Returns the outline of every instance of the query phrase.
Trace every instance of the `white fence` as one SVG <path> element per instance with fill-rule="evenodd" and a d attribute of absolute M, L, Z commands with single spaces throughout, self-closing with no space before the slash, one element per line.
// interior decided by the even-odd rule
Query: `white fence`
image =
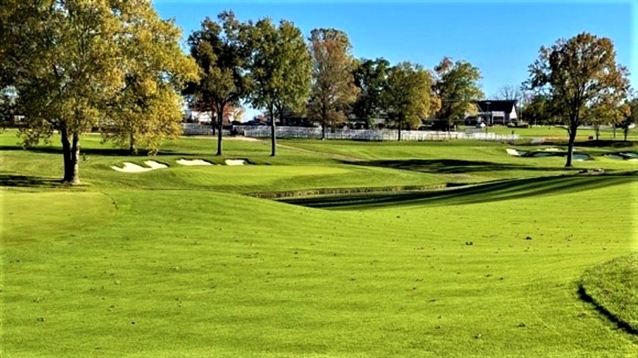
<path fill-rule="evenodd" d="M 401 141 L 417 141 L 440 140 L 465 139 L 496 141 L 507 141 L 520 139 L 518 135 L 501 135 L 493 133 L 475 132 L 453 132 L 431 131 L 402 131 L 401 136 Z M 333 132 L 330 130 L 326 130 L 326 139 L 362 140 L 367 141 L 398 141 L 398 130 L 366 130 L 344 129 L 338 129 Z M 322 128 L 293 127 L 281 126 L 276 128 L 276 134 L 277 138 L 302 138 L 306 139 L 313 138 L 317 139 L 322 137 Z M 271 128 L 268 126 L 236 126 L 235 129 L 246 137 L 269 138 L 271 134 Z M 212 135 L 212 130 L 211 126 L 198 124 L 182 124 L 183 131 L 185 135 Z M 225 130 L 223 134 L 228 133 Z"/>

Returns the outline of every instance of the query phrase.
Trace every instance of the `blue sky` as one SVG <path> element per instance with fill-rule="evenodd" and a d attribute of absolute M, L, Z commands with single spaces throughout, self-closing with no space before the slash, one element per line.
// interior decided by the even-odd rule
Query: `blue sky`
<path fill-rule="evenodd" d="M 632 86 L 638 87 L 638 1 L 472 1 L 332 1 L 256 1 L 185 1 L 155 0 L 154 5 L 162 18 L 174 18 L 183 31 L 184 40 L 192 30 L 199 28 L 201 22 L 207 15 L 214 19 L 221 10 L 233 10 L 240 20 L 255 20 L 266 17 L 276 20 L 285 19 L 294 22 L 307 36 L 313 28 L 330 27 L 345 31 L 351 40 L 355 57 L 375 58 L 384 57 L 392 63 L 410 61 L 432 68 L 445 56 L 468 61 L 479 68 L 483 76 L 481 83 L 483 90 L 488 97 L 497 93 L 499 88 L 506 85 L 518 85 L 528 77 L 527 68 L 537 58 L 539 47 L 553 44 L 558 38 L 568 38 L 584 31 L 613 39 L 617 53 L 617 61 L 630 69 Z M 245 119 L 251 119 L 255 111 L 250 110 Z"/>

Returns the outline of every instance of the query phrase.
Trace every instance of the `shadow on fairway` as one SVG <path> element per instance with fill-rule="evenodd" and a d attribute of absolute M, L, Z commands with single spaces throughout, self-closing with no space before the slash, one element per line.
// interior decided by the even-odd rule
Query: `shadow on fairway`
<path fill-rule="evenodd" d="M 11 187 L 22 187 L 43 188 L 47 188 L 56 187 L 61 185 L 61 180 L 57 179 L 44 178 L 40 177 L 9 174 L 0 174 L 0 186 Z"/>
<path fill-rule="evenodd" d="M 602 305 L 597 302 L 593 297 L 588 294 L 585 288 L 581 284 L 579 286 L 577 294 L 582 301 L 589 303 L 593 305 L 596 311 L 613 323 L 617 325 L 618 328 L 623 330 L 628 333 L 634 335 L 638 335 L 638 329 L 634 328 L 631 324 L 621 319 L 615 315 Z"/>
<path fill-rule="evenodd" d="M 129 155 L 129 151 L 127 149 L 115 148 L 82 148 L 80 154 L 89 156 L 93 155 L 100 156 L 116 156 L 136 158 L 137 157 L 146 157 L 147 153 L 141 150 L 138 155 L 133 156 Z M 62 154 L 62 147 L 44 147 L 42 146 L 26 148 L 16 145 L 11 146 L 9 145 L 0 146 L 0 151 L 27 151 L 36 153 L 55 154 Z M 177 155 L 190 156 L 197 155 L 197 153 L 185 153 L 168 150 L 162 150 L 154 156 L 171 155 Z M 207 153 L 204 155 L 208 155 L 211 153 Z"/>
<path fill-rule="evenodd" d="M 472 185 L 451 189 L 432 191 L 370 194 L 359 194 L 304 198 L 283 199 L 279 201 L 303 206 L 330 209 L 369 209 L 405 205 L 428 205 L 432 206 L 447 205 L 458 205 L 515 199 L 527 197 L 560 193 L 570 193 L 632 182 L 638 182 L 638 172 L 601 175 L 571 175 L 508 180 Z"/>
<path fill-rule="evenodd" d="M 485 161 L 476 161 L 445 159 L 434 159 L 430 160 L 416 159 L 410 160 L 391 160 L 359 161 L 355 162 L 341 161 L 342 164 L 379 167 L 406 170 L 427 173 L 452 174 L 476 172 L 498 171 L 519 170 L 542 171 L 554 171 L 577 170 L 559 167 L 539 167 L 517 164 L 498 163 Z"/>

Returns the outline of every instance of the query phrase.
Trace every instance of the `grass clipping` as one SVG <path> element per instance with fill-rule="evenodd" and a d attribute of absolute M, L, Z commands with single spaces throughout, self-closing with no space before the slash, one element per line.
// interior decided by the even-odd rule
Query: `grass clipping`
<path fill-rule="evenodd" d="M 623 256 L 593 267 L 585 271 L 581 279 L 581 286 L 584 291 L 599 308 L 606 311 L 616 319 L 620 325 L 631 332 L 638 332 L 638 251 L 629 255 Z"/>

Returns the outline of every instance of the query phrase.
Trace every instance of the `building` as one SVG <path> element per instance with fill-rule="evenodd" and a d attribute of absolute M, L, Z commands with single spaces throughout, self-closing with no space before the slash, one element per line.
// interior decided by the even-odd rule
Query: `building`
<path fill-rule="evenodd" d="M 475 118 L 477 122 L 483 122 L 489 125 L 497 124 L 506 125 L 512 122 L 518 122 L 518 111 L 517 100 L 483 100 L 476 102 L 479 112 Z M 469 117 L 465 120 L 468 122 Z"/>

